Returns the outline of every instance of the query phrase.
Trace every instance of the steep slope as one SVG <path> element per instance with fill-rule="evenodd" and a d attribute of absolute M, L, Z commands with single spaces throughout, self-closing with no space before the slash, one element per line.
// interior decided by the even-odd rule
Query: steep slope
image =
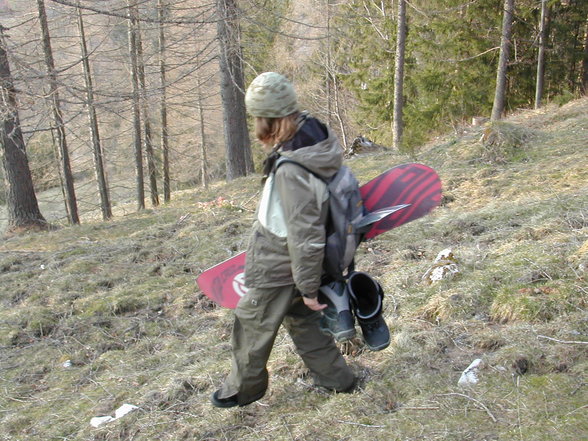
<path fill-rule="evenodd" d="M 576 440 L 588 437 L 587 408 L 588 282 L 588 98 L 562 106 L 522 112 L 499 123 L 469 128 L 423 147 L 417 160 L 438 169 L 444 183 L 444 204 L 430 216 L 404 226 L 362 246 L 357 266 L 378 278 L 386 290 L 385 315 L 393 334 L 392 346 L 381 352 L 367 352 L 359 339 L 341 347 L 361 382 L 356 393 L 336 395 L 314 388 L 287 335 L 280 333 L 270 362 L 271 388 L 260 402 L 239 410 L 212 409 L 207 397 L 219 385 L 229 366 L 231 312 L 217 308 L 199 294 L 193 280 L 202 270 L 244 248 L 259 189 L 259 177 L 245 178 L 204 191 L 190 190 L 175 194 L 171 205 L 137 214 L 119 215 L 110 223 L 89 223 L 45 233 L 8 238 L 0 242 L 0 404 L 1 440 L 176 440 L 187 439 L 214 440 Z M 393 165 L 415 159 L 388 152 L 356 157 L 348 162 L 363 182 Z M 126 402 L 140 409 L 95 429 L 90 425 L 91 417 L 111 415 Z M 463 371 L 475 360 L 481 359 L 476 384 L 457 385 Z M 432 282 L 424 277 L 433 266 L 451 268 L 444 279 Z M 453 258 L 434 263 L 438 253 L 449 248 Z"/>

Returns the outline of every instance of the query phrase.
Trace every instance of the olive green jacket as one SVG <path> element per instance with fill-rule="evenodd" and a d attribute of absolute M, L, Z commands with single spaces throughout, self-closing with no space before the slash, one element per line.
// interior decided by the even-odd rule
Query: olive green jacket
<path fill-rule="evenodd" d="M 301 293 L 313 297 L 317 295 L 321 280 L 325 241 L 325 227 L 328 211 L 328 191 L 325 183 L 304 168 L 292 163 L 284 163 L 271 173 L 264 186 L 246 256 L 245 276 L 247 287 L 267 288 L 294 284 Z M 282 156 L 293 160 L 303 165 L 317 175 L 327 179 L 333 176 L 341 166 L 343 158 L 343 151 L 334 133 L 329 129 L 327 139 L 316 144 L 293 151 L 279 152 Z"/>

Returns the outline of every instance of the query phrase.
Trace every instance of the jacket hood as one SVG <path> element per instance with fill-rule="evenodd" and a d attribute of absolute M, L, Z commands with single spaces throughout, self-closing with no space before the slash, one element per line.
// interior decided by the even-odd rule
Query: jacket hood
<path fill-rule="evenodd" d="M 326 138 L 310 145 L 293 150 L 279 150 L 280 155 L 297 162 L 310 170 L 314 173 L 326 179 L 331 178 L 339 169 L 343 162 L 343 150 L 334 132 L 329 128 L 322 126 L 326 131 Z M 307 121 L 299 131 L 304 131 L 306 126 L 312 121 Z"/>

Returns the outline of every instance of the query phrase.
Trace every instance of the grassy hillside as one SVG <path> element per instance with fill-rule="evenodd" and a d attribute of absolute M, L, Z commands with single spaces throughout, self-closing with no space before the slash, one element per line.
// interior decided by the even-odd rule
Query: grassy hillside
<path fill-rule="evenodd" d="M 588 98 L 562 106 L 523 112 L 494 124 L 465 130 L 426 146 L 416 159 L 437 169 L 444 183 L 444 203 L 431 215 L 381 236 L 361 247 L 357 266 L 378 278 L 386 290 L 385 315 L 394 337 L 390 348 L 376 353 L 365 350 L 360 340 L 341 346 L 362 384 L 354 394 L 333 394 L 314 387 L 286 334 L 280 334 L 270 361 L 270 390 L 262 400 L 243 409 L 218 410 L 207 401 L 229 369 L 231 311 L 220 309 L 199 294 L 194 279 L 203 270 L 244 248 L 259 191 L 259 177 L 244 178 L 228 184 L 217 184 L 207 191 L 191 190 L 175 194 L 172 205 L 136 214 L 118 215 L 113 222 L 87 222 L 80 226 L 4 239 L 0 243 L 0 440 L 460 440 L 587 440 L 588 436 Z M 348 161 L 362 183 L 393 165 L 414 160 L 394 153 L 376 153 Z M 430 284 L 424 277 L 440 251 L 448 248 L 452 250 L 454 275 Z M 90 418 L 112 414 L 125 402 L 140 408 L 118 420 L 93 428 Z M 476 359 L 482 359 L 477 385 L 458 386 L 460 374 Z"/>

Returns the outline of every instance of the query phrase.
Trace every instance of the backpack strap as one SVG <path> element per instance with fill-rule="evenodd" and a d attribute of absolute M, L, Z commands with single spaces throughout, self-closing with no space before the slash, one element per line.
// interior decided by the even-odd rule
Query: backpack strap
<path fill-rule="evenodd" d="M 289 163 L 294 164 L 298 166 L 314 176 L 319 179 L 323 182 L 328 185 L 328 180 L 327 180 L 310 169 L 304 165 L 287 157 L 281 156 L 277 159 L 273 171 L 275 172 L 279 166 L 280 166 L 285 163 Z"/>

